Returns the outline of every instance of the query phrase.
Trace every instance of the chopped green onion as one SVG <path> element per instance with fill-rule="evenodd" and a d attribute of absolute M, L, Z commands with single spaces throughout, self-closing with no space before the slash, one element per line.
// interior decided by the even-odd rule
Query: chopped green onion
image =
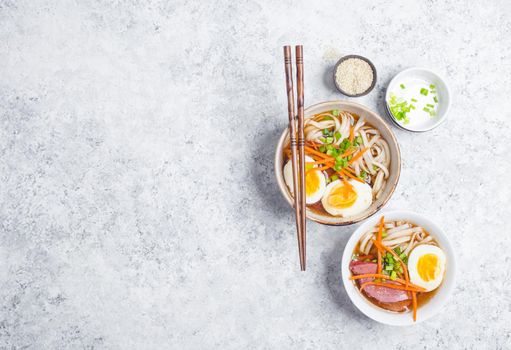
<path fill-rule="evenodd" d="M 319 147 L 319 151 L 323 153 L 325 153 L 326 149 L 326 146 L 323 145 Z"/>
<path fill-rule="evenodd" d="M 399 246 L 395 248 L 394 247 L 394 251 L 397 255 L 401 254 L 401 249 Z"/>
<path fill-rule="evenodd" d="M 410 107 L 406 101 L 401 98 L 398 99 L 395 94 L 391 93 L 390 98 L 388 102 L 390 111 L 391 113 L 397 121 L 403 121 L 406 125 L 409 121 L 407 114 L 409 111 L 410 113 Z"/>
<path fill-rule="evenodd" d="M 405 89 L 405 85 L 404 84 L 400 84 L 401 89 Z"/>
<path fill-rule="evenodd" d="M 331 181 L 335 181 L 339 179 L 338 175 L 332 175 L 330 178 Z"/>
<path fill-rule="evenodd" d="M 329 116 L 324 116 L 326 117 L 323 117 L 322 121 L 334 120 L 333 119 L 333 118 Z"/>
<path fill-rule="evenodd" d="M 334 136 L 335 136 L 336 141 L 340 139 L 342 135 L 341 134 L 339 131 L 336 131 Z"/>
<path fill-rule="evenodd" d="M 388 235 L 387 231 L 384 230 L 382 233 L 382 238 L 388 237 L 386 236 Z"/>
<path fill-rule="evenodd" d="M 329 130 L 326 128 L 322 130 L 323 135 L 327 136 L 329 134 Z"/>
<path fill-rule="evenodd" d="M 427 107 L 434 108 L 434 105 L 432 104 L 426 104 Z"/>
<path fill-rule="evenodd" d="M 331 149 L 327 149 L 326 154 L 330 156 L 332 155 L 334 151 Z"/>
<path fill-rule="evenodd" d="M 313 164 L 305 164 L 305 169 L 307 170 L 309 170 L 315 167 L 314 166 Z"/>
<path fill-rule="evenodd" d="M 386 271 L 393 271 L 394 267 L 393 265 L 387 265 L 385 268 Z"/>
<path fill-rule="evenodd" d="M 412 98 L 411 101 L 414 102 L 419 102 L 414 98 Z"/>
<path fill-rule="evenodd" d="M 420 93 L 425 96 L 429 95 L 428 94 L 428 90 L 424 88 L 421 88 Z"/>
<path fill-rule="evenodd" d="M 394 271 L 392 271 L 390 275 L 391 280 L 396 280 L 397 276 L 396 272 Z"/>
<path fill-rule="evenodd" d="M 430 84 L 429 87 L 431 89 L 435 89 L 435 85 L 434 84 Z"/>
<path fill-rule="evenodd" d="M 399 257 L 402 261 L 406 256 L 406 255 L 407 254 L 403 253 L 399 255 Z"/>
<path fill-rule="evenodd" d="M 336 109 L 337 110 L 333 110 L 332 113 L 334 116 L 338 116 L 340 114 L 340 110 Z"/>
<path fill-rule="evenodd" d="M 333 143 L 333 137 L 327 137 L 326 140 L 327 143 L 329 144 Z"/>
<path fill-rule="evenodd" d="M 430 110 L 426 107 L 424 107 L 423 110 L 424 111 L 428 113 L 430 113 Z"/>
<path fill-rule="evenodd" d="M 415 110 L 417 108 L 412 104 L 411 103 L 410 108 Z"/>
<path fill-rule="evenodd" d="M 326 138 L 322 137 L 320 137 L 319 140 L 324 143 L 326 142 Z"/>
<path fill-rule="evenodd" d="M 433 100 L 434 98 L 434 102 L 438 103 L 438 99 L 437 96 L 434 96 Z"/>
<path fill-rule="evenodd" d="M 361 179 L 365 179 L 367 175 L 368 174 L 364 171 L 361 171 L 359 176 Z"/>
<path fill-rule="evenodd" d="M 341 170 L 341 165 L 339 164 L 335 164 L 334 166 L 334 170 L 339 171 Z"/>

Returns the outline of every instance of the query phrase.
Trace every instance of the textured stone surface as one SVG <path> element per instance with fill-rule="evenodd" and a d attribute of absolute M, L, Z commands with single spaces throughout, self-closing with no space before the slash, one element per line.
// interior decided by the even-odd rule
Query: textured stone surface
<path fill-rule="evenodd" d="M 341 348 L 422 349 L 509 349 L 511 328 L 510 152 L 511 84 L 510 2 L 412 1 L 401 4 L 381 0 L 308 2 L 276 1 L 69 1 L 57 3 L 2 0 L 0 8 L 0 348 L 58 349 L 63 348 L 212 348 L 337 349 Z M 407 66 L 427 66 L 445 75 L 453 91 L 453 105 L 448 122 L 433 131 L 417 135 L 396 130 L 403 156 L 401 181 L 387 208 L 407 208 L 428 214 L 443 226 L 453 241 L 459 260 L 459 278 L 453 298 L 443 313 L 422 324 L 397 330 L 367 320 L 349 301 L 339 281 L 341 252 L 354 227 L 336 228 L 309 223 L 308 272 L 299 273 L 292 212 L 279 193 L 273 176 L 273 148 L 287 120 L 281 45 L 302 43 L 305 47 L 306 104 L 340 98 L 331 81 L 331 68 L 341 54 L 358 53 L 368 56 L 377 65 L 379 80 L 373 93 L 357 100 L 382 113 L 384 88 L 394 74 Z"/>

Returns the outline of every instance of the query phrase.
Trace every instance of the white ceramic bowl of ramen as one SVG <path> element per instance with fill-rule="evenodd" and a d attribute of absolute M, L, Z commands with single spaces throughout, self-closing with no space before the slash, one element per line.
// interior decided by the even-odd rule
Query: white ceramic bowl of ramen
<path fill-rule="evenodd" d="M 388 170 L 389 175 L 377 198 L 373 195 L 373 200 L 370 206 L 360 212 L 350 216 L 333 216 L 328 213 L 314 210 L 307 206 L 307 218 L 322 224 L 331 225 L 350 225 L 361 221 L 369 217 L 379 211 L 388 201 L 391 197 L 397 185 L 399 179 L 401 166 L 401 157 L 398 143 L 394 134 L 382 117 L 370 109 L 360 104 L 348 101 L 343 101 L 339 100 L 319 103 L 306 108 L 304 112 L 305 119 L 309 119 L 318 114 L 327 111 L 336 110 L 345 111 L 364 118 L 365 122 L 370 125 L 379 132 L 388 145 L 388 156 L 390 159 Z M 287 161 L 284 151 L 289 144 L 289 132 L 287 127 L 282 133 L 276 148 L 275 157 L 275 172 L 278 185 L 282 194 L 289 204 L 293 207 L 293 197 L 289 188 L 285 181 L 283 168 Z"/>
<path fill-rule="evenodd" d="M 455 255 L 451 244 L 445 232 L 433 221 L 422 215 L 408 211 L 390 211 L 382 213 L 385 218 L 385 223 L 389 220 L 396 220 L 405 221 L 424 228 L 434 239 L 445 255 L 445 269 L 442 282 L 439 287 L 435 289 L 433 295 L 428 298 L 426 302 L 418 307 L 417 312 L 417 319 L 413 322 L 412 311 L 400 312 L 395 312 L 386 310 L 376 305 L 367 299 L 359 290 L 356 284 L 350 278 L 352 274 L 349 267 L 356 247 L 362 237 L 373 227 L 377 225 L 381 217 L 380 214 L 369 219 L 357 228 L 350 238 L 345 247 L 342 259 L 342 281 L 345 289 L 349 297 L 355 306 L 364 314 L 368 317 L 378 322 L 389 325 L 398 326 L 403 326 L 412 325 L 427 320 L 443 310 L 453 291 L 455 286 L 456 274 L 457 269 Z"/>

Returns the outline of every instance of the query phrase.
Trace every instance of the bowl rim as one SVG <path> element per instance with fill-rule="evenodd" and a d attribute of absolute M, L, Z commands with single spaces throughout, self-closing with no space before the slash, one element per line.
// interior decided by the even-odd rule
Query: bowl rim
<path fill-rule="evenodd" d="M 441 246 L 446 255 L 449 269 L 441 286 L 443 293 L 432 298 L 426 305 L 436 298 L 440 298 L 425 312 L 420 312 L 421 308 L 419 310 L 417 320 L 418 321 L 414 322 L 409 312 L 405 313 L 396 313 L 385 310 L 376 306 L 363 297 L 350 279 L 351 273 L 349 270 L 349 265 L 354 247 L 362 235 L 371 227 L 377 224 L 379 217 L 374 217 L 369 219 L 362 224 L 353 232 L 345 246 L 342 257 L 341 264 L 342 283 L 348 296 L 357 309 L 365 315 L 373 320 L 383 324 L 395 326 L 405 326 L 417 324 L 423 322 L 436 315 L 440 312 L 452 295 L 456 283 L 457 275 L 457 268 L 456 257 L 449 237 L 435 221 L 424 215 L 413 211 L 403 210 L 392 210 L 390 211 L 385 211 L 381 214 L 394 219 L 408 220 L 421 225 L 427 226 L 437 240 L 443 241 Z"/>
<path fill-rule="evenodd" d="M 421 133 L 426 132 L 432 130 L 445 122 L 451 107 L 451 94 L 449 86 L 443 76 L 432 70 L 424 67 L 414 66 L 402 70 L 397 73 L 389 82 L 386 88 L 385 97 L 385 109 L 389 117 L 394 124 L 401 129 L 407 131 L 417 133 Z M 403 125 L 398 122 L 390 111 L 389 105 L 388 103 L 390 91 L 389 87 L 393 85 L 397 80 L 399 78 L 404 76 L 413 71 L 421 71 L 426 72 L 434 76 L 445 85 L 447 105 L 443 114 L 438 116 L 437 121 L 429 127 L 425 128 L 418 129 L 410 129 Z"/>
<path fill-rule="evenodd" d="M 371 92 L 374 88 L 376 84 L 377 78 L 377 72 L 375 67 L 373 63 L 367 58 L 363 56 L 355 54 L 351 54 L 349 55 L 345 55 L 340 58 L 335 65 L 333 71 L 333 78 L 334 84 L 338 91 L 345 95 L 349 97 L 359 97 L 364 96 Z M 339 65 L 344 61 L 351 58 L 357 58 L 362 60 L 369 64 L 372 69 L 373 73 L 373 79 L 371 84 L 369 88 L 363 92 L 358 94 L 349 94 L 342 89 L 338 84 L 336 80 L 336 73 Z"/>
<path fill-rule="evenodd" d="M 382 209 L 392 197 L 399 182 L 401 171 L 401 153 L 398 141 L 394 133 L 383 117 L 371 109 L 359 103 L 345 100 L 331 100 L 314 104 L 305 108 L 304 113 L 305 114 L 312 109 L 333 104 L 338 104 L 349 105 L 362 109 L 366 112 L 371 114 L 376 118 L 380 120 L 384 128 L 386 128 L 391 138 L 392 143 L 394 143 L 396 147 L 396 159 L 398 164 L 397 169 L 395 182 L 391 184 L 390 192 L 386 198 L 384 198 L 380 204 L 359 218 L 335 223 L 323 221 L 322 218 L 310 216 L 310 209 L 306 210 L 306 218 L 321 224 L 331 226 L 348 226 L 362 221 L 373 215 Z M 275 150 L 274 161 L 274 172 L 281 193 L 291 207 L 294 207 L 294 203 L 292 197 L 288 195 L 287 186 L 284 181 L 282 170 L 278 165 L 279 153 L 281 153 L 285 139 L 289 133 L 289 129 L 286 127 L 282 132 Z"/>

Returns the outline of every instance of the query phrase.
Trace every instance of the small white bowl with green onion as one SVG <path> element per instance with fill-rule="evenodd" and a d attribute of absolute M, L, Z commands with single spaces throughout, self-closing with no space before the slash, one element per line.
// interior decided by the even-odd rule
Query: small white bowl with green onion
<path fill-rule="evenodd" d="M 444 79 L 434 72 L 428 69 L 415 67 L 406 69 L 397 74 L 390 82 L 387 88 L 385 99 L 388 114 L 397 126 L 406 130 L 416 132 L 422 132 L 430 130 L 441 124 L 446 118 L 451 104 L 449 88 Z"/>

